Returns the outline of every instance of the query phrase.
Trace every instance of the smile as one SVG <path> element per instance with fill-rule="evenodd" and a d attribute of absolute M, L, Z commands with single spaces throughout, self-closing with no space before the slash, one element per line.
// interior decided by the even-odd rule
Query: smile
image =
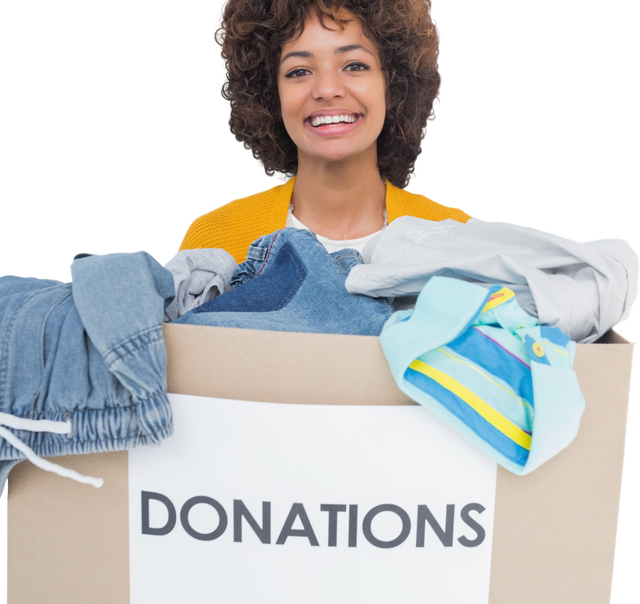
<path fill-rule="evenodd" d="M 348 115 L 341 115 L 337 116 L 317 117 L 305 120 L 305 125 L 312 133 L 322 136 L 329 136 L 341 134 L 347 134 L 357 128 L 363 116 L 359 115 L 354 116 Z M 341 121 L 333 121 L 334 119 Z"/>
<path fill-rule="evenodd" d="M 358 115 L 319 115 L 308 119 L 312 120 L 311 121 L 311 125 L 315 128 L 322 124 L 336 124 L 339 122 L 344 122 L 350 124 L 354 122 L 358 119 Z"/>

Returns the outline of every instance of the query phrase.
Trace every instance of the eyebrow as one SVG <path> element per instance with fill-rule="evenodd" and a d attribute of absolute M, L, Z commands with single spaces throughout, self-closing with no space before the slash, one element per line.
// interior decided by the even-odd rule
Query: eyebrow
<path fill-rule="evenodd" d="M 372 52 L 360 44 L 352 44 L 348 45 L 339 47 L 335 50 L 335 54 L 341 54 L 349 52 L 355 50 L 362 50 L 373 56 Z M 292 57 L 309 58 L 313 58 L 313 54 L 308 51 L 293 51 L 288 53 L 281 59 L 280 64 L 281 64 L 287 59 Z"/>

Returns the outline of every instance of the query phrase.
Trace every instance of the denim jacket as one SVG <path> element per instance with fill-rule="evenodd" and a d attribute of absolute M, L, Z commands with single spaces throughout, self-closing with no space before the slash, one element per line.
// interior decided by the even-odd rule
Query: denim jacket
<path fill-rule="evenodd" d="M 173 432 L 171 408 L 166 395 L 166 353 L 162 330 L 164 310 L 174 297 L 173 276 L 145 252 L 99 256 L 78 256 L 72 266 L 73 283 L 9 276 L 0 278 L 0 493 L 11 468 L 25 458 L 121 450 L 144 444 L 158 443 Z M 54 471 L 68 475 L 74 473 L 55 466 Z"/>

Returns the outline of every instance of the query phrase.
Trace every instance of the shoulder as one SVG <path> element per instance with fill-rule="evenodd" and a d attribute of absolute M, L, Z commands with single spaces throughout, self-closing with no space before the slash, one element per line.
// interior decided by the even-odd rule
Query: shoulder
<path fill-rule="evenodd" d="M 189 228 L 179 249 L 207 248 L 223 248 L 233 255 L 237 261 L 243 261 L 246 251 L 251 243 L 260 236 L 283 227 L 285 223 L 293 184 L 292 179 L 286 183 L 253 195 L 235 200 L 196 219 Z"/>
<path fill-rule="evenodd" d="M 211 225 L 216 225 L 221 222 L 230 223 L 226 226 L 230 226 L 236 223 L 242 223 L 247 218 L 260 213 L 270 207 L 277 196 L 282 186 L 277 186 L 271 189 L 232 201 L 220 207 L 197 218 L 192 224 L 189 231 L 200 231 L 207 228 Z"/>
<path fill-rule="evenodd" d="M 390 183 L 387 183 L 388 190 L 387 195 L 387 210 L 389 222 L 401 216 L 412 216 L 428 220 L 437 221 L 448 219 L 452 219 L 465 224 L 471 217 L 463 211 L 457 208 L 452 208 L 438 203 L 422 195 L 413 193 L 396 187 Z"/>
<path fill-rule="evenodd" d="M 228 213 L 257 204 L 262 204 L 274 201 L 277 197 L 284 184 L 279 181 L 263 189 L 259 189 L 243 195 L 237 195 L 200 214 L 198 216 L 212 212 L 218 211 L 224 213 Z"/>

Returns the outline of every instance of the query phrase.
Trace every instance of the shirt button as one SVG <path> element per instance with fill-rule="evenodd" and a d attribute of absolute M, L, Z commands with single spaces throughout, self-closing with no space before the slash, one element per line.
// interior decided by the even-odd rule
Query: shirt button
<path fill-rule="evenodd" d="M 532 346 L 533 351 L 534 353 L 537 357 L 541 357 L 545 355 L 544 348 L 538 342 L 534 342 Z"/>

